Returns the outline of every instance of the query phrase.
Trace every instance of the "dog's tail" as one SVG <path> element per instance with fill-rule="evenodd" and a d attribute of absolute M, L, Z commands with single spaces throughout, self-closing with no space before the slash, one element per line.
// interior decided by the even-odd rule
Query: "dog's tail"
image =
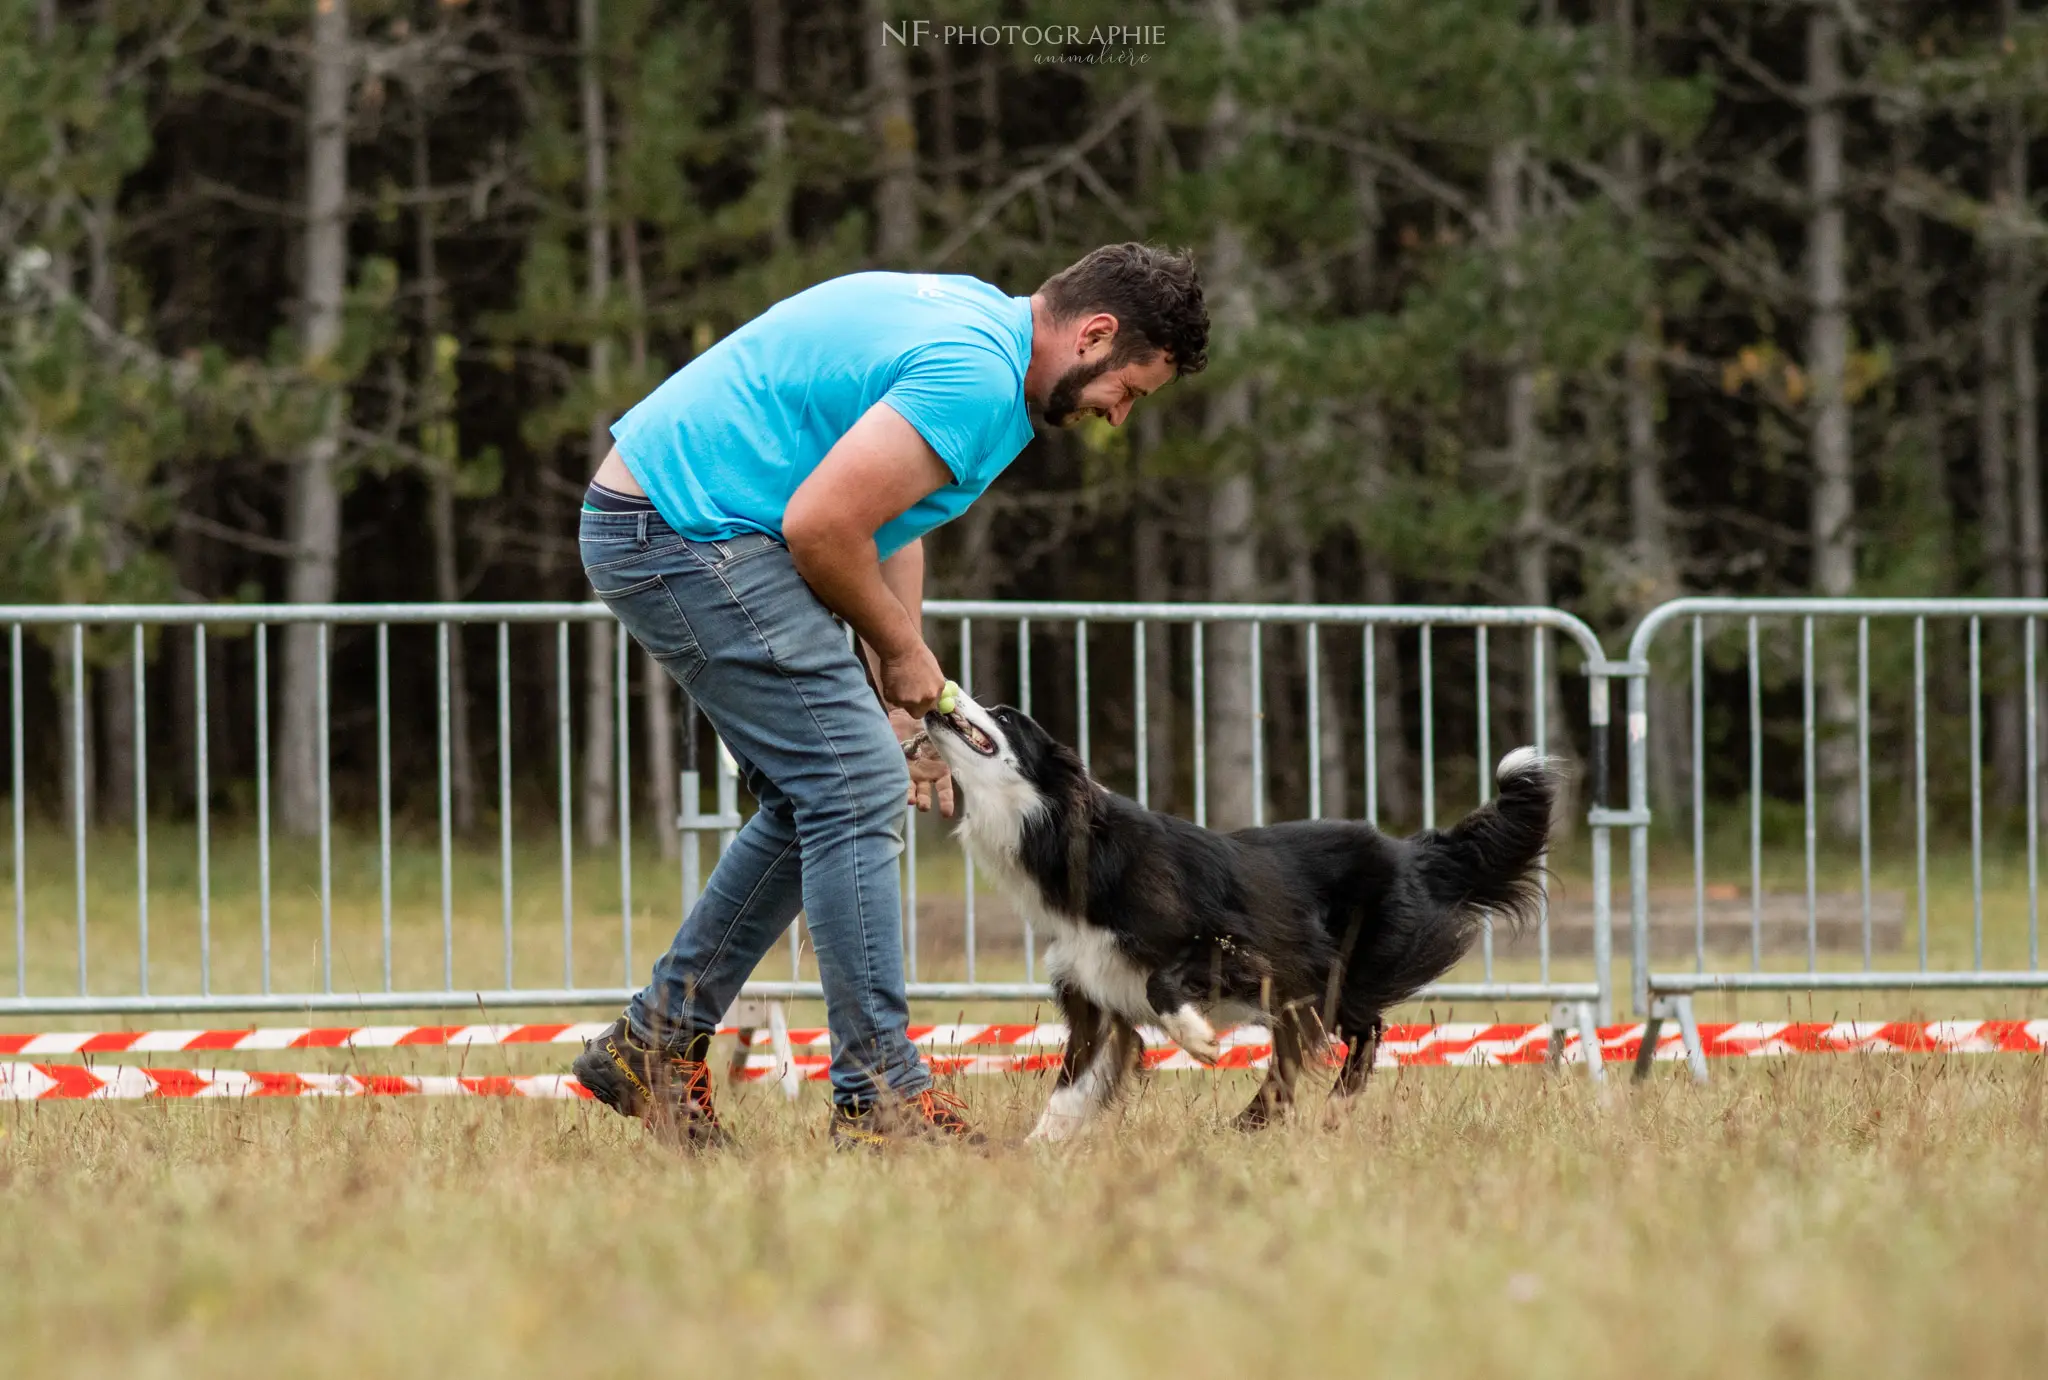
<path fill-rule="evenodd" d="M 1346 1025 L 1358 1026 L 1447 974 L 1471 949 L 1487 916 L 1513 930 L 1537 917 L 1542 897 L 1540 860 L 1548 845 L 1551 817 L 1563 776 L 1560 763 L 1524 746 L 1503 757 L 1496 771 L 1498 795 L 1448 829 L 1427 831 L 1412 838 L 1404 872 L 1389 895 L 1368 950 L 1351 961 L 1341 1003 Z"/>

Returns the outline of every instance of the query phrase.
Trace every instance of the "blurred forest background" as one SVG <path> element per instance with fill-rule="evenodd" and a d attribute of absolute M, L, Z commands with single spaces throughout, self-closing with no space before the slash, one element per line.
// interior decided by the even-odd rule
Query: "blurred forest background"
<path fill-rule="evenodd" d="M 806 284 L 866 266 L 974 273 L 1020 295 L 1097 243 L 1136 238 L 1194 248 L 1216 321 L 1210 370 L 1141 407 L 1131 426 L 1042 435 L 977 507 L 931 539 L 931 596 L 1559 605 L 1590 621 L 1615 653 L 1642 612 L 1680 593 L 2044 594 L 2038 322 L 2048 97 L 2048 15 L 2017 0 L 1320 0 L 1004 4 L 972 0 L 7 0 L 0 7 L 0 589 L 9 602 L 584 600 L 574 513 L 611 419 L 724 333 Z M 66 632 L 30 633 L 24 662 L 31 766 L 58 806 L 79 732 L 89 814 L 119 823 L 134 809 L 135 682 L 127 629 L 89 636 L 76 696 Z M 614 828 L 614 651 L 603 627 L 575 634 L 573 688 L 556 683 L 552 628 L 511 657 L 520 789 L 553 792 L 560 697 L 572 698 L 579 830 L 598 843 Z M 1375 696 L 1380 813 L 1414 819 L 1419 675 L 1414 635 L 1381 635 L 1368 689 L 1357 634 L 1329 634 L 1321 659 L 1325 811 L 1361 810 L 1361 695 Z M 474 830 L 497 802 L 495 628 L 454 639 L 456 826 Z M 269 638 L 279 820 L 314 827 L 314 631 Z M 185 631 L 147 639 L 152 791 L 191 806 L 197 640 Z M 228 810 L 254 769 L 251 638 L 223 624 L 206 660 L 212 781 Z M 1247 633 L 1209 637 L 1212 822 L 1247 816 Z M 2028 719 L 2018 627 L 1985 625 L 1985 752 L 1996 803 L 2021 799 Z M 1304 640 L 1269 629 L 1261 645 L 1275 813 L 1299 812 L 1305 788 Z M 374 793 L 370 632 L 335 634 L 335 770 L 341 809 Z M 1188 809 L 1186 637 L 1149 642 L 1154 803 Z M 428 708 L 394 738 L 403 808 L 433 809 L 435 658 L 422 640 L 393 666 L 399 702 Z M 680 703 L 636 657 L 633 756 L 655 809 L 673 806 Z M 1689 701 L 1681 673 L 1652 702 L 1659 804 L 1688 795 Z M 1496 752 L 1526 729 L 1534 677 L 1522 637 L 1497 636 L 1491 687 Z M 1157 26 L 1144 43 L 946 42 L 945 25 Z M 1843 780 L 1854 661 L 1824 639 L 1819 691 L 1826 770 Z M 1799 656 L 1789 640 L 1771 654 L 1763 693 L 1790 709 L 1793 737 L 1768 763 L 1773 791 L 1798 798 Z M 1967 643 L 1957 628 L 1929 629 L 1937 733 L 1968 716 Z M 1052 628 L 1034 666 L 1054 730 L 1071 733 L 1072 633 Z M 1585 730 L 1576 656 L 1551 639 L 1552 739 L 1569 750 Z M 1747 727 L 1733 711 L 1705 725 L 1713 791 L 1747 788 Z M 1909 722 L 1911 649 L 1888 631 L 1876 647 L 1881 725 Z M 1474 719 L 1470 640 L 1439 634 L 1438 711 Z M 1123 709 L 1095 717 L 1100 772 L 1127 784 L 1135 753 Z M 1015 635 L 987 627 L 976 681 L 1009 694 Z M 1133 679 L 1129 642 L 1105 643 L 1094 674 L 1107 691 Z M 1714 641 L 1709 674 L 1746 686 L 1739 647 Z"/>

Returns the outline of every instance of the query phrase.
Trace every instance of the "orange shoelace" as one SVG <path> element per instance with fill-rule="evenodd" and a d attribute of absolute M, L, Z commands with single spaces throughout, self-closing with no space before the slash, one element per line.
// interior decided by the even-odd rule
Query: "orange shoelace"
<path fill-rule="evenodd" d="M 935 1126 L 952 1134 L 961 1134 L 971 1129 L 964 1115 L 966 1109 L 963 1101 L 951 1093 L 929 1088 L 918 1094 L 917 1103 L 923 1119 Z"/>
<path fill-rule="evenodd" d="M 691 1100 L 693 1111 L 715 1125 L 718 1119 L 712 1101 L 713 1082 L 709 1062 L 671 1056 L 668 1060 L 672 1075 Z"/>

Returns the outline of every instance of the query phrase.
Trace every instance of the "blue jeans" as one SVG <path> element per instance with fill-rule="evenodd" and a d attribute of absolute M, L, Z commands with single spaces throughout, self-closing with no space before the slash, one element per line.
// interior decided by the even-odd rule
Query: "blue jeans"
<path fill-rule="evenodd" d="M 759 808 L 740 830 L 627 1016 L 638 1037 L 670 1042 L 713 1030 L 757 965 L 803 908 L 815 949 L 833 1045 L 831 1080 L 839 1103 L 865 1102 L 882 1087 L 910 1096 L 930 1085 L 930 1071 L 907 1037 L 898 866 L 910 779 L 900 746 L 840 624 L 799 575 L 786 546 L 760 534 L 703 543 L 678 536 L 656 513 L 582 513 L 580 550 L 591 584 L 628 632 L 685 688 L 735 757 Z"/>

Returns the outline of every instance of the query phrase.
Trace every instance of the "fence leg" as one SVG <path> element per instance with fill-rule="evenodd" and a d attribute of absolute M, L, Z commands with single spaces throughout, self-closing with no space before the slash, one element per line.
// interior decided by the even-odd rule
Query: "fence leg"
<path fill-rule="evenodd" d="M 1604 1065 L 1594 1003 L 1581 1001 L 1575 1004 L 1578 1027 L 1588 1080 L 1596 1086 L 1604 1083 Z"/>
<path fill-rule="evenodd" d="M 1634 1064 L 1633 1079 L 1638 1082 L 1646 1080 L 1652 1069 L 1657 1045 L 1666 1016 L 1664 1004 L 1660 998 L 1651 1003 Z"/>
<path fill-rule="evenodd" d="M 1589 1082 L 1596 1084 L 1604 1082 L 1604 1066 L 1599 1039 L 1594 1005 L 1589 1002 L 1558 1002 L 1553 1004 L 1550 1014 L 1547 1066 L 1554 1070 L 1562 1069 L 1570 1036 L 1575 1029 L 1579 1036 L 1581 1053 Z"/>
<path fill-rule="evenodd" d="M 1704 1049 L 1695 1018 L 1691 994 L 1685 994 L 1670 998 L 1670 1005 L 1679 1025 L 1689 1067 L 1694 1081 L 1702 1085 L 1709 1082 L 1709 1071 Z"/>
<path fill-rule="evenodd" d="M 1663 1023 L 1670 1019 L 1678 1024 L 1689 1072 L 1694 1082 L 1704 1085 L 1709 1081 L 1709 1071 L 1703 1045 L 1694 1014 L 1691 994 L 1680 994 L 1674 996 L 1655 998 L 1650 1004 L 1642 1042 L 1635 1062 L 1635 1077 L 1639 1081 L 1647 1077 L 1655 1054 L 1657 1039 Z"/>
<path fill-rule="evenodd" d="M 787 1099 L 794 1100 L 800 1095 L 802 1076 L 796 1062 L 787 1020 L 786 1003 L 743 998 L 734 1005 L 727 1019 L 736 1027 L 736 1042 L 728 1064 L 729 1080 L 736 1082 L 743 1080 L 751 1052 L 762 1027 L 767 1027 L 770 1048 L 775 1060 L 775 1079 Z"/>
<path fill-rule="evenodd" d="M 801 1074 L 797 1066 L 787 1023 L 786 1006 L 783 1002 L 772 1002 L 767 1005 L 771 1047 L 778 1065 L 778 1080 L 787 1099 L 793 1101 L 799 1097 L 801 1085 Z"/>
<path fill-rule="evenodd" d="M 748 1059 L 758 1030 L 769 1021 L 768 1003 L 752 999 L 742 999 L 735 1002 L 727 1019 L 736 1029 L 736 1041 L 731 1053 L 728 1066 L 729 1081 L 737 1083 L 744 1080 Z M 695 848 L 695 838 L 690 836 L 685 843 L 686 850 Z"/>

